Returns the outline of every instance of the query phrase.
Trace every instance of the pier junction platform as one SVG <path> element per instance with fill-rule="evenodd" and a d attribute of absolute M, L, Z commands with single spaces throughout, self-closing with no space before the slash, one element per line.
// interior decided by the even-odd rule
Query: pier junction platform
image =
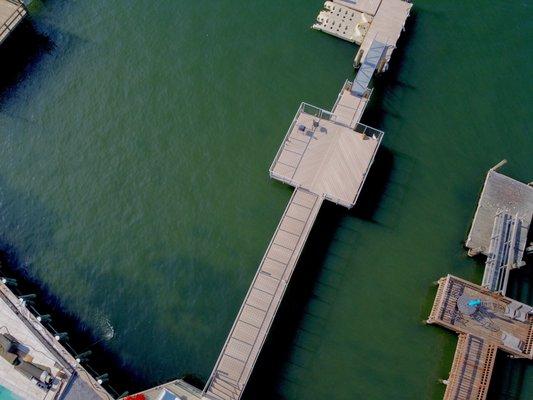
<path fill-rule="evenodd" d="M 27 14 L 27 12 L 23 2 L 19 0 L 0 0 L 0 45 L 9 35 L 23 19 Z"/>
<path fill-rule="evenodd" d="M 533 252 L 533 247 L 526 247 L 528 232 L 533 212 L 533 187 L 517 181 L 496 171 L 503 162 L 488 172 L 475 215 L 466 243 L 470 255 L 483 254 L 487 256 L 484 274 L 481 286 L 450 275 L 439 280 L 437 293 L 427 323 L 442 326 L 459 334 L 459 338 L 449 377 L 443 382 L 447 385 L 444 400 L 486 400 L 497 352 L 500 349 L 515 358 L 533 359 L 533 307 L 505 296 L 510 270 L 525 266 L 524 257 L 526 252 Z"/>

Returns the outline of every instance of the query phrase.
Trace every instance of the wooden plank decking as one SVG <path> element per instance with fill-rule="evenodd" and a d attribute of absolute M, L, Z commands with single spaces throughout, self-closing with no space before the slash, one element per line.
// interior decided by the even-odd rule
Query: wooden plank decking
<path fill-rule="evenodd" d="M 500 295 L 480 286 L 454 276 L 449 275 L 439 280 L 439 286 L 433 307 L 427 322 L 431 324 L 437 324 L 459 333 L 470 334 L 480 338 L 519 358 L 533 359 L 532 346 L 533 315 L 528 314 L 532 310 L 530 306 Z M 472 300 L 477 305 L 470 307 L 460 305 Z"/>
<path fill-rule="evenodd" d="M 467 334 L 460 334 L 453 362 L 444 397 L 444 400 L 485 400 L 487 395 L 489 385 L 496 357 L 497 347 L 493 344 L 489 343 L 482 338 Z"/>
<path fill-rule="evenodd" d="M 298 188 L 293 194 L 262 260 L 216 364 L 204 392 L 205 399 L 228 400 L 235 400 L 240 398 L 255 364 L 280 304 L 287 286 L 323 201 L 323 197 Z"/>
<path fill-rule="evenodd" d="M 387 65 L 390 59 L 402 32 L 404 29 L 406 20 L 409 17 L 412 4 L 403 0 L 382 0 L 376 13 L 373 17 L 372 22 L 356 55 L 354 61 L 355 68 L 364 62 L 374 39 L 386 44 L 388 48 L 385 54 L 383 66 Z"/>
<path fill-rule="evenodd" d="M 27 12 L 24 6 L 20 1 L 16 0 L 0 0 L 0 45 L 15 28 L 25 16 Z"/>
<path fill-rule="evenodd" d="M 335 203 L 351 208 L 356 202 L 361 189 L 382 139 L 383 132 L 358 122 L 369 99 L 351 95 L 344 85 L 332 113 L 304 103 L 300 107 L 278 152 L 270 169 L 270 176 L 297 188 L 304 188 L 311 192 L 318 194 Z"/>

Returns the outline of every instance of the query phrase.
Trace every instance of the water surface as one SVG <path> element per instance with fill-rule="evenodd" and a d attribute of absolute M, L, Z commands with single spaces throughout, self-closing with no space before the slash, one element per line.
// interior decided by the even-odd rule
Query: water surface
<path fill-rule="evenodd" d="M 79 319 L 122 365 L 138 374 L 143 388 L 190 372 L 206 380 L 259 262 L 289 198 L 291 189 L 268 179 L 267 169 L 301 100 L 330 109 L 344 80 L 355 75 L 351 66 L 356 47 L 310 29 L 322 1 L 124 1 L 45 1 L 32 4 L 32 22 L 37 34 L 35 56 L 25 57 L 13 79 L 0 87 L 0 233 L 3 244 L 14 249 L 22 268 L 62 302 L 64 310 Z M 320 214 L 275 330 L 281 344 L 268 343 L 270 356 L 260 361 L 248 396 L 293 399 L 440 399 L 444 389 L 436 380 L 448 377 L 457 336 L 441 329 L 423 325 L 435 293 L 431 283 L 448 272 L 479 282 L 482 272 L 480 265 L 465 255 L 462 245 L 486 170 L 504 158 L 511 160 L 504 171 L 520 180 L 531 181 L 533 140 L 529 126 L 533 90 L 526 66 L 533 55 L 523 38 L 533 36 L 531 5 L 526 2 L 418 0 L 391 72 L 381 77 L 363 121 L 387 132 L 361 205 L 350 212 L 328 205 Z M 491 399 L 526 399 L 533 395 L 533 369 L 530 364 L 500 359 Z M 531 302 L 531 275 L 524 274 L 512 290 L 521 300 Z M 5 47 L 18 44 L 14 36 Z"/>

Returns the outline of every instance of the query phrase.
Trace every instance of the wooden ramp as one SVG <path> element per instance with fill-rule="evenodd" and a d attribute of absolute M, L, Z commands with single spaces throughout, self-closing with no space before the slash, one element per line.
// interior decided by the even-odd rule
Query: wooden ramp
<path fill-rule="evenodd" d="M 23 19 L 27 12 L 24 6 L 21 1 L 15 0 L 0 0 L 0 44 L 6 39 L 11 32 L 19 23 Z"/>
<path fill-rule="evenodd" d="M 262 260 L 219 357 L 203 394 L 205 399 L 226 400 L 236 400 L 241 397 L 282 300 L 287 286 L 323 201 L 323 197 L 298 188 L 293 194 Z"/>
<path fill-rule="evenodd" d="M 458 343 L 446 389 L 444 400 L 482 400 L 486 399 L 488 389 L 495 361 L 497 351 L 497 347 L 481 338 L 468 334 L 460 334 Z"/>

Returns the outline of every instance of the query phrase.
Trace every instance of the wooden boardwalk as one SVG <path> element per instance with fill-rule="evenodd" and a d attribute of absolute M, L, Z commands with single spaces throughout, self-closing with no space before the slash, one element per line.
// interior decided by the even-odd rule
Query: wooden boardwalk
<path fill-rule="evenodd" d="M 330 112 L 306 103 L 301 104 L 272 163 L 269 172 L 271 177 L 294 187 L 295 189 L 262 260 L 202 394 L 202 400 L 239 400 L 243 394 L 271 327 L 303 248 L 324 199 L 349 208 L 355 205 L 383 137 L 384 132 L 360 123 L 361 118 L 372 93 L 368 85 L 375 72 L 384 66 L 390 56 L 383 44 L 382 52 L 369 58 L 369 69 L 362 72 L 356 85 L 346 80 Z M 358 0 L 357 4 L 365 11 L 352 12 L 345 6 L 356 2 L 350 1 L 325 2 L 328 11 L 321 14 L 324 18 L 319 29 L 351 41 L 356 41 L 347 27 L 357 25 L 361 32 L 368 28 L 368 22 L 373 19 L 361 13 L 376 13 L 380 5 L 385 4 L 386 8 L 397 2 L 410 5 L 402 0 Z M 196 398 L 197 394 L 191 393 L 191 398 Z"/>
<path fill-rule="evenodd" d="M 262 348 L 282 299 L 287 286 L 323 201 L 322 197 L 299 188 L 293 194 L 269 245 L 242 305 L 217 362 L 204 393 L 204 398 L 211 399 L 235 400 L 240 398 Z"/>
<path fill-rule="evenodd" d="M 24 6 L 21 1 L 15 0 L 0 0 L 0 44 L 3 42 L 27 14 L 26 8 Z"/>
<path fill-rule="evenodd" d="M 486 399 L 491 376 L 496 357 L 497 347 L 483 339 L 469 334 L 460 334 L 453 362 L 444 397 L 444 400 L 482 400 Z"/>
<path fill-rule="evenodd" d="M 439 325 L 459 333 L 459 339 L 449 378 L 445 381 L 447 385 L 444 400 L 485 400 L 489 386 L 497 350 L 501 349 L 517 358 L 533 359 L 533 307 L 519 302 L 462 279 L 450 275 L 440 279 L 434 303 L 427 323 Z"/>

